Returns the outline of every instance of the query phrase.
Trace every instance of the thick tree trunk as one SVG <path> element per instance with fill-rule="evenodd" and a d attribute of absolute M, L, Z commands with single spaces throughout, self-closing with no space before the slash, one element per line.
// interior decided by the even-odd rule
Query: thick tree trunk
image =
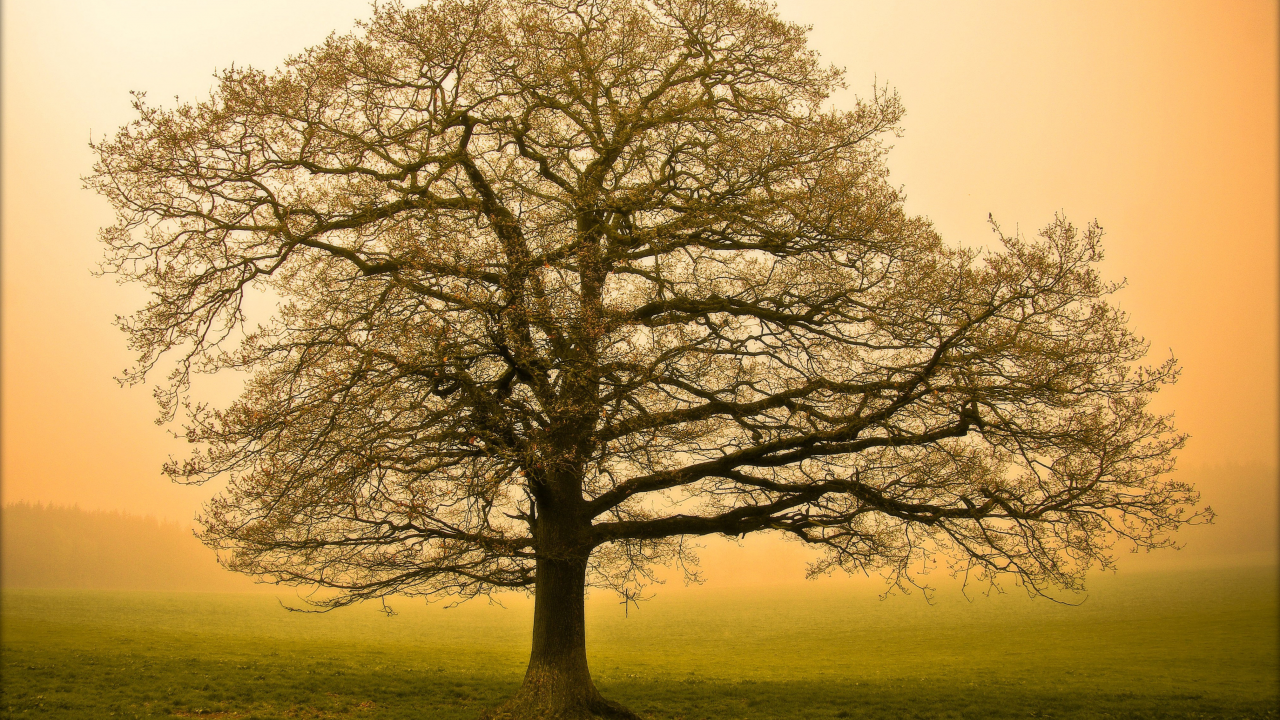
<path fill-rule="evenodd" d="M 639 720 L 638 716 L 616 703 L 604 699 L 594 686 L 587 666 L 584 614 L 585 581 L 587 557 L 549 558 L 538 558 L 532 650 L 528 668 L 522 685 L 515 697 L 485 717 L 498 720 L 534 718 L 543 719 L 613 718 Z"/>
<path fill-rule="evenodd" d="M 529 665 L 520 694 L 550 708 L 588 708 L 599 704 L 600 697 L 591 679 L 586 658 L 584 606 L 586 559 L 539 559 L 533 627 L 533 641 Z"/>

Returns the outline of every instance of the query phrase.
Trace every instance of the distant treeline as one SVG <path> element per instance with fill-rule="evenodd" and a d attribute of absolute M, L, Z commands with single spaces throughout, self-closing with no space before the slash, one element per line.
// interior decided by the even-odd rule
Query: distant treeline
<path fill-rule="evenodd" d="M 9 588 L 63 588 L 136 590 L 223 591 L 251 590 L 255 587 L 249 579 L 227 571 L 218 564 L 214 552 L 200 543 L 190 532 L 175 523 L 118 512 L 88 511 L 75 507 L 16 503 L 4 505 L 0 518 L 0 583 Z"/>
<path fill-rule="evenodd" d="M 215 554 L 177 523 L 118 512 L 87 511 L 74 507 L 18 503 L 5 505 L 0 512 L 0 582 L 4 587 L 142 590 L 239 591 L 269 589 L 217 565 Z M 1276 564 L 1280 534 L 1277 527 L 1280 482 L 1275 469 L 1234 464 L 1180 471 L 1180 478 L 1196 484 L 1217 513 L 1216 523 L 1185 528 L 1175 537 L 1184 550 L 1118 556 L 1122 569 L 1133 570 L 1150 564 L 1183 567 Z M 767 538 L 747 541 L 747 548 L 705 537 L 702 571 L 713 584 L 774 584 L 782 578 L 802 583 L 804 564 L 812 559 L 803 547 Z"/>

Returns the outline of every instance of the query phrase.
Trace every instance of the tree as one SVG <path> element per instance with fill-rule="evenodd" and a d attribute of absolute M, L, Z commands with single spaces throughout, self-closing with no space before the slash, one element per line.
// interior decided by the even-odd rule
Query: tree
<path fill-rule="evenodd" d="M 847 111 L 825 105 L 843 78 L 807 48 L 805 33 L 757 0 L 444 0 L 419 8 L 382 5 L 356 35 L 329 38 L 271 74 L 243 67 L 223 71 L 209 100 L 164 110 L 136 98 L 137 120 L 94 148 L 100 158 L 87 182 L 117 208 L 118 223 L 104 230 L 107 271 L 150 288 L 152 301 L 122 323 L 140 360 L 126 378 L 138 383 L 164 359 L 175 367 L 158 393 L 164 419 L 183 411 L 197 454 L 165 468 L 178 481 L 228 480 L 202 516 L 204 541 L 227 552 L 229 567 L 277 582 L 332 588 L 326 608 L 395 593 L 468 597 L 513 588 L 535 588 L 533 648 L 524 684 L 500 716 L 632 716 L 597 693 L 586 666 L 582 597 L 588 584 L 630 591 L 658 564 L 686 559 L 685 538 L 776 530 L 826 551 L 815 571 L 880 569 L 900 584 L 921 557 L 942 554 L 956 570 L 991 580 L 1010 573 L 1033 592 L 1078 585 L 1089 566 L 1108 563 L 1116 539 L 1154 548 L 1197 514 L 1193 488 L 1167 478 L 1183 438 L 1147 401 L 1178 372 L 1174 360 L 1143 367 L 1146 346 L 1106 298 L 1119 287 L 1099 279 L 1101 229 L 1056 218 L 1034 240 L 997 231 L 999 251 L 946 246 L 926 219 L 907 215 L 885 169 L 883 137 L 896 132 L 903 113 L 897 96 L 882 87 Z M 244 395 L 223 409 L 188 399 L 194 372 L 246 371 Z M 277 309 L 257 325 L 249 319 L 256 296 L 275 300 Z"/>

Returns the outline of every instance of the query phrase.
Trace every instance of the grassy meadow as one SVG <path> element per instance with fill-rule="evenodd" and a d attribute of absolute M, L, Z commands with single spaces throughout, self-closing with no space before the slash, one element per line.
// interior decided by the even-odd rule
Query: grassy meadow
<path fill-rule="evenodd" d="M 588 638 L 593 673 L 602 692 L 650 718 L 1272 718 L 1277 715 L 1277 581 L 1273 568 L 1103 576 L 1094 580 L 1088 598 L 1077 607 L 1029 600 L 1018 591 L 966 601 L 954 588 L 942 587 L 931 606 L 918 594 L 879 600 L 876 586 L 832 582 L 773 588 L 661 588 L 657 598 L 627 610 L 606 592 L 589 599 Z M 399 614 L 387 617 L 373 604 L 317 615 L 286 612 L 274 595 L 32 590 L 4 591 L 1 718 L 21 718 L 472 718 L 515 691 L 527 657 L 532 603 L 516 595 L 499 607 L 475 601 L 453 608 L 404 598 L 390 603 Z"/>

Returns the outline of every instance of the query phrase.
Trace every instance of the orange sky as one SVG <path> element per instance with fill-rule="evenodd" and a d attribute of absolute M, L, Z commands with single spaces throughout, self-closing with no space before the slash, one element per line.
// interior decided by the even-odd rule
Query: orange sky
<path fill-rule="evenodd" d="M 906 189 L 910 211 L 929 216 L 952 242 L 986 243 L 989 211 L 1008 229 L 1034 233 L 1060 210 L 1080 225 L 1096 217 L 1108 231 L 1106 274 L 1130 281 L 1118 300 L 1160 361 L 1172 350 L 1184 365 L 1183 380 L 1158 400 L 1193 437 L 1181 460 L 1191 470 L 1233 463 L 1274 469 L 1277 455 L 1277 268 L 1277 4 L 1271 0 L 1192 2 L 851 2 L 847 0 L 781 0 L 783 17 L 815 25 L 810 42 L 829 62 L 847 68 L 850 92 L 864 94 L 877 80 L 899 90 L 907 108 L 906 131 L 889 158 L 895 181 Z M 274 67 L 285 57 L 370 13 L 365 0 L 270 0 L 174 3 L 169 0 L 7 0 L 3 8 L 3 476 L 1 497 L 152 514 L 187 521 L 211 489 L 171 486 L 158 473 L 162 460 L 186 449 L 153 423 L 156 408 L 145 388 L 120 389 L 111 378 L 130 363 L 124 337 L 110 321 L 141 303 L 140 291 L 89 275 L 100 254 L 94 232 L 112 218 L 106 202 L 79 187 L 93 160 L 86 143 L 131 119 L 128 90 L 145 90 L 155 102 L 178 95 L 189 101 L 209 91 L 213 69 L 233 64 Z M 1274 516 L 1275 481 L 1255 472 L 1253 480 L 1205 480 L 1206 499 L 1222 508 L 1261 507 Z M 210 382 L 211 391 L 225 398 L 236 382 Z"/>

